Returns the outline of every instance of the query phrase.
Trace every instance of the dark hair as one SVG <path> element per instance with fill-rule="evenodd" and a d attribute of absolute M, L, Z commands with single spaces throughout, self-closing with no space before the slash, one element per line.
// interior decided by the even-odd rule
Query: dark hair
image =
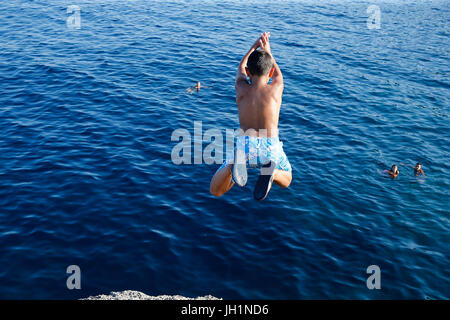
<path fill-rule="evenodd" d="M 259 76 L 268 75 L 271 70 L 273 66 L 273 61 L 271 55 L 267 52 L 263 50 L 256 50 L 251 53 L 251 54 L 248 59 L 247 66 L 252 76 Z"/>
<path fill-rule="evenodd" d="M 416 167 L 420 165 L 421 167 L 421 163 L 419 161 L 416 165 Z"/>

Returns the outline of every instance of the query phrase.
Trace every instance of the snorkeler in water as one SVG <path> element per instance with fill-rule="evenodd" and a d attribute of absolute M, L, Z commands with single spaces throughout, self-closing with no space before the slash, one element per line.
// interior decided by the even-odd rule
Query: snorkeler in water
<path fill-rule="evenodd" d="M 394 179 L 395 178 L 397 177 L 399 173 L 398 166 L 394 164 L 394 166 L 393 164 L 390 170 L 386 170 L 383 172 L 389 174 L 390 177 Z"/>
<path fill-rule="evenodd" d="M 417 176 L 421 175 L 425 176 L 425 174 L 422 168 L 422 167 L 421 163 L 418 162 L 415 166 L 408 164 L 401 163 L 401 165 L 405 165 L 410 167 L 414 169 L 414 173 L 416 177 Z"/>
<path fill-rule="evenodd" d="M 196 91 L 200 91 L 201 88 L 209 88 L 209 86 L 202 86 L 200 81 L 198 81 L 196 85 L 188 88 L 187 87 L 186 91 L 191 94 Z"/>

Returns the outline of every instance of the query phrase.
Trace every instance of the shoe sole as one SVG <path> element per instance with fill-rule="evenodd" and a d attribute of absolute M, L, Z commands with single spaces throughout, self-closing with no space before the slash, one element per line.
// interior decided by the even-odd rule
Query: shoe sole
<path fill-rule="evenodd" d="M 234 156 L 234 161 L 232 167 L 232 176 L 233 180 L 238 186 L 243 187 L 246 185 L 248 177 L 246 164 L 245 153 L 243 150 L 236 149 Z"/>
<path fill-rule="evenodd" d="M 261 173 L 259 176 L 255 186 L 254 192 L 254 196 L 255 200 L 259 201 L 263 201 L 268 195 L 272 185 L 274 176 L 274 172 L 276 168 L 276 166 L 275 162 L 271 161 L 268 164 L 264 165 L 261 169 Z"/>

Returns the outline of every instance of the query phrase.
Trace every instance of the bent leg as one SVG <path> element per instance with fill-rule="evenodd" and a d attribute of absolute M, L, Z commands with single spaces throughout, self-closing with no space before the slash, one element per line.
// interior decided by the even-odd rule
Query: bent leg
<path fill-rule="evenodd" d="M 277 139 L 272 139 L 274 140 L 269 140 L 271 147 L 268 157 L 277 164 L 276 171 L 275 169 L 273 182 L 279 186 L 283 188 L 287 188 L 291 184 L 292 178 L 292 168 L 285 153 L 283 149 L 283 143 Z"/>
<path fill-rule="evenodd" d="M 210 193 L 218 198 L 227 192 L 233 187 L 234 183 L 232 180 L 231 165 L 230 163 L 223 168 L 220 168 L 214 175 L 211 180 L 210 185 Z"/>
<path fill-rule="evenodd" d="M 274 173 L 274 183 L 281 187 L 285 188 L 289 187 L 290 184 L 292 180 L 292 172 L 290 171 L 288 171 L 276 169 Z"/>

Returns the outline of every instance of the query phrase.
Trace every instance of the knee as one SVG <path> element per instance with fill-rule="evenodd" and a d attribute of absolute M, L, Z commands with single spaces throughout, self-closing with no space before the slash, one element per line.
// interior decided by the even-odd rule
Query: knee
<path fill-rule="evenodd" d="M 288 188 L 290 185 L 292 181 L 292 174 L 288 174 L 290 175 L 285 175 L 280 184 L 281 187 L 284 188 Z"/>
<path fill-rule="evenodd" d="M 211 183 L 210 188 L 210 192 L 213 196 L 218 197 L 222 196 L 224 193 L 218 188 Z"/>
<path fill-rule="evenodd" d="M 283 188 L 288 188 L 290 185 L 292 181 L 292 174 L 291 172 L 283 171 L 278 171 L 277 174 L 275 182 L 277 185 Z"/>
<path fill-rule="evenodd" d="M 279 185 L 283 188 L 288 188 L 290 185 L 292 181 L 292 177 L 291 177 L 287 179 L 281 184 Z"/>
<path fill-rule="evenodd" d="M 290 186 L 290 185 L 292 181 L 292 177 L 290 177 L 286 182 L 286 184 L 282 187 L 287 188 Z"/>
<path fill-rule="evenodd" d="M 288 178 L 288 182 L 286 187 L 289 187 L 292 181 L 292 172 L 291 172 Z"/>

